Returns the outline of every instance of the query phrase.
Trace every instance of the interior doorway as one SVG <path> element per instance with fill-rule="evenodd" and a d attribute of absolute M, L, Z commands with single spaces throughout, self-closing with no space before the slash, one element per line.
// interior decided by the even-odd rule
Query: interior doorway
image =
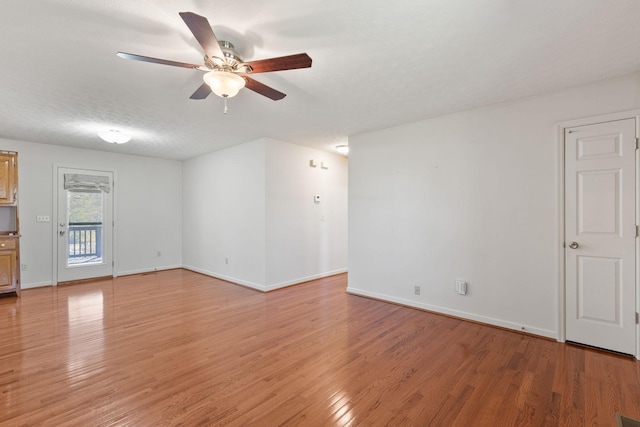
<path fill-rule="evenodd" d="M 615 120 L 606 120 L 564 128 L 564 212 L 565 322 L 566 340 L 637 356 L 636 298 L 637 282 L 636 272 L 637 258 L 637 164 L 636 160 L 637 122 L 635 117 Z"/>

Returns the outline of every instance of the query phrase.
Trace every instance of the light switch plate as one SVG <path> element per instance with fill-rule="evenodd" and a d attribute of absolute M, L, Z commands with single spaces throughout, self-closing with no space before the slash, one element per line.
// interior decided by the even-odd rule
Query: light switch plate
<path fill-rule="evenodd" d="M 39 215 L 36 217 L 36 221 L 39 222 L 50 222 L 50 217 L 46 215 Z"/>

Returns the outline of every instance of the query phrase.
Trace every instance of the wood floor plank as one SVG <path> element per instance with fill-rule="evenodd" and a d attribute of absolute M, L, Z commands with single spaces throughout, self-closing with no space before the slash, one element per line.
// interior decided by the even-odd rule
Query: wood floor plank
<path fill-rule="evenodd" d="M 640 363 L 630 358 L 548 340 L 346 294 L 347 275 L 338 275 L 265 294 L 182 269 L 65 286 L 24 290 L 20 298 L 0 298 L 0 426 L 223 425 L 348 426 L 405 425 L 428 426 L 552 426 L 615 425 L 615 411 L 640 419 Z"/>

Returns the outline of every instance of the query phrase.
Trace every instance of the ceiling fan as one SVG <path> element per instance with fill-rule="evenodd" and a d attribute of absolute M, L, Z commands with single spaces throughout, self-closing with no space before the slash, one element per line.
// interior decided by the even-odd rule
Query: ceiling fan
<path fill-rule="evenodd" d="M 117 56 L 127 59 L 193 69 L 200 70 L 206 72 L 203 77 L 204 83 L 191 95 L 189 99 L 204 99 L 212 92 L 225 99 L 225 114 L 227 110 L 226 99 L 234 96 L 244 87 L 275 101 L 284 98 L 285 94 L 253 79 L 247 74 L 279 71 L 311 67 L 312 59 L 305 53 L 254 61 L 244 62 L 235 50 L 233 45 L 227 41 L 218 41 L 207 18 L 191 12 L 180 12 L 179 14 L 204 50 L 204 65 L 192 64 L 150 57 L 122 52 L 118 52 Z"/>

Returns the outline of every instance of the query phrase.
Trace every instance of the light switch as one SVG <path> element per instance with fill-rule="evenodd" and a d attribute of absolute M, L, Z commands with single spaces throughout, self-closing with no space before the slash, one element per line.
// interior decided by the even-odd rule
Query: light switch
<path fill-rule="evenodd" d="M 36 217 L 36 221 L 39 222 L 48 222 L 50 221 L 50 217 L 45 215 L 39 215 Z"/>

